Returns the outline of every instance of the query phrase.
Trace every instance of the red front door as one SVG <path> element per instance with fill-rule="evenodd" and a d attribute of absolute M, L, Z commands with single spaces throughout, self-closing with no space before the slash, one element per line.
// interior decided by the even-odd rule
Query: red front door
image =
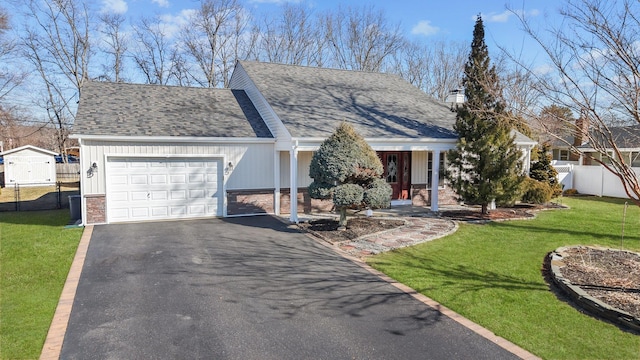
<path fill-rule="evenodd" d="M 409 199 L 410 179 L 410 152 L 380 152 L 379 155 L 384 167 L 384 176 L 387 182 L 392 188 L 393 192 L 392 196 L 392 200 L 404 200 Z"/>

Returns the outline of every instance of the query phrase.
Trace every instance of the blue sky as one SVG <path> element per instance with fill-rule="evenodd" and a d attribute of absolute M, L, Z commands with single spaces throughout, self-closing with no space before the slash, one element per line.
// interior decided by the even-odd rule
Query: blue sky
<path fill-rule="evenodd" d="M 562 2 L 555 0 L 458 0 L 454 1 L 440 0 L 394 0 L 378 1 L 356 0 L 239 0 L 242 4 L 256 14 L 277 12 L 279 5 L 286 2 L 303 3 L 316 11 L 335 9 L 339 6 L 361 6 L 371 4 L 385 13 L 391 23 L 400 23 L 405 35 L 414 40 L 431 39 L 471 42 L 473 26 L 477 14 L 482 14 L 485 25 L 485 39 L 490 48 L 490 53 L 497 52 L 497 44 L 512 52 L 522 54 L 529 62 L 535 62 L 536 53 L 532 50 L 533 46 L 522 32 L 520 22 L 506 7 L 521 11 L 536 24 L 556 17 Z M 148 15 L 158 14 L 169 22 L 179 23 L 182 19 L 185 10 L 197 8 L 199 0 L 101 0 L 100 6 L 103 11 L 119 12 L 135 18 L 142 14 Z"/>

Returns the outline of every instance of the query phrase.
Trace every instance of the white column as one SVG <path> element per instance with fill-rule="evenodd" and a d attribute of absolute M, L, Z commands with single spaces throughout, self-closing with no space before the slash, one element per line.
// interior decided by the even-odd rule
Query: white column
<path fill-rule="evenodd" d="M 280 215 L 280 198 L 281 194 L 280 183 L 280 166 L 281 168 L 280 159 L 280 152 L 276 150 L 275 152 L 274 165 L 274 182 L 275 186 L 274 193 L 274 211 L 275 215 Z"/>
<path fill-rule="evenodd" d="M 431 212 L 438 212 L 438 196 L 439 178 L 439 174 L 440 152 L 441 151 L 437 150 L 432 152 L 432 168 L 431 191 Z"/>
<path fill-rule="evenodd" d="M 290 151 L 290 221 L 293 223 L 298 223 L 297 208 L 298 208 L 297 199 L 297 189 L 298 191 L 297 180 L 298 156 L 297 141 Z"/>

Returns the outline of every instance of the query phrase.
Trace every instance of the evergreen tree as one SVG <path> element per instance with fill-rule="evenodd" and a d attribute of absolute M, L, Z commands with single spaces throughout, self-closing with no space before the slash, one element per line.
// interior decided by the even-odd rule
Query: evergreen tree
<path fill-rule="evenodd" d="M 463 85 L 466 97 L 465 103 L 457 107 L 456 123 L 454 127 L 459 137 L 456 148 L 447 153 L 450 167 L 446 173 L 447 178 L 460 200 L 470 204 L 481 204 L 483 214 L 488 213 L 489 205 L 494 201 L 498 203 L 511 203 L 520 195 L 520 185 L 523 179 L 521 172 L 520 150 L 515 145 L 501 93 L 501 89 L 495 67 L 491 66 L 487 47 L 484 40 L 484 29 L 482 18 L 478 16 L 474 29 L 470 55 L 464 69 Z"/>
<path fill-rule="evenodd" d="M 555 197 L 559 196 L 562 192 L 562 188 L 558 181 L 556 169 L 551 164 L 550 146 L 546 143 L 539 147 L 538 148 L 538 161 L 531 163 L 530 178 L 538 181 L 547 183 L 552 191 L 552 196 Z"/>
<path fill-rule="evenodd" d="M 346 215 L 346 209 L 379 208 L 388 206 L 392 195 L 391 187 L 381 177 L 383 173 L 383 165 L 375 152 L 366 142 L 349 124 L 342 123 L 332 135 L 323 142 L 312 158 L 309 174 L 314 181 L 308 187 L 310 197 L 316 199 L 332 199 L 335 206 L 340 212 L 340 226 L 345 227 L 347 222 Z"/>

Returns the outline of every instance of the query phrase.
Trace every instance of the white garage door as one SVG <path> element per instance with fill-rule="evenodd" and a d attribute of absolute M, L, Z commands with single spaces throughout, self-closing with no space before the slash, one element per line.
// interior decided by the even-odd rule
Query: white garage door
<path fill-rule="evenodd" d="M 222 168 L 220 160 L 210 159 L 161 159 L 113 158 L 108 160 L 107 171 L 107 222 L 118 222 L 222 216 Z"/>

